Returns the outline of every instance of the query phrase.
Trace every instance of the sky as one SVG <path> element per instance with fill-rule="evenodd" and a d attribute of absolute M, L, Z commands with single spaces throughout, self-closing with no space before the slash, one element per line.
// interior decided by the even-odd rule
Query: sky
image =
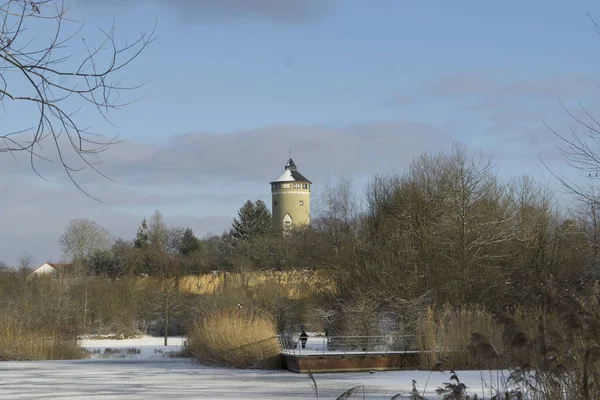
<path fill-rule="evenodd" d="M 102 42 L 102 34 L 113 27 L 119 46 L 156 27 L 156 40 L 114 77 L 140 88 L 122 93 L 121 102 L 135 101 L 121 109 L 108 111 L 109 124 L 95 109 L 73 97 L 66 100 L 65 107 L 75 113 L 78 122 L 109 138 L 117 134 L 122 142 L 103 153 L 98 168 L 109 180 L 87 169 L 74 174 L 77 183 L 97 201 L 79 191 L 55 162 L 35 160 L 41 178 L 32 170 L 27 155 L 0 152 L 1 259 L 12 264 L 26 251 L 34 255 L 35 264 L 62 259 L 57 240 L 71 218 L 92 218 L 117 237 L 132 239 L 143 218 L 160 209 L 169 225 L 190 226 L 199 237 L 225 231 L 245 200 L 261 199 L 270 205 L 270 181 L 281 173 L 291 150 L 299 171 L 313 182 L 313 196 L 341 176 L 352 177 L 358 193 L 375 173 L 401 172 L 423 152 L 448 151 L 456 141 L 493 156 L 495 170 L 501 180 L 527 174 L 554 184 L 542 161 L 555 172 L 571 174 L 556 146 L 561 143 L 548 127 L 568 135 L 570 127 L 581 129 L 561 106 L 576 113 L 580 103 L 593 115 L 600 116 L 600 38 L 586 12 L 600 20 L 600 3 L 589 1 L 567 2 L 532 0 L 525 2 L 438 1 L 410 2 L 391 0 L 219 0 L 71 0 L 66 33 L 84 23 L 80 33 L 58 54 L 71 54 L 74 60 L 85 57 L 85 47 Z M 12 105 L 5 97 L 0 112 L 0 129 L 6 132 L 32 125 L 30 111 Z M 39 47 L 47 42 L 54 26 L 31 19 L 26 35 Z M 14 91 L 27 90 L 20 78 L 6 75 Z M 43 155 L 56 162 L 57 154 L 50 141 L 43 149 Z"/>

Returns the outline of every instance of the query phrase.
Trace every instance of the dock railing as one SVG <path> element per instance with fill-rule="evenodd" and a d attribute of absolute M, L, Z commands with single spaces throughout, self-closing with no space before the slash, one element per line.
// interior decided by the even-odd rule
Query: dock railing
<path fill-rule="evenodd" d="M 304 346 L 301 341 L 299 335 L 279 335 L 278 338 L 282 354 L 286 355 L 301 356 L 362 354 L 414 353 L 419 351 L 417 344 L 417 335 L 381 336 L 309 336 Z"/>

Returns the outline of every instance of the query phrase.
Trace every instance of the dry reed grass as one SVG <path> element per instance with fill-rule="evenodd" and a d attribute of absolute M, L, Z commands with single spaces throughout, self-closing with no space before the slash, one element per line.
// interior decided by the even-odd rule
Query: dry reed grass
<path fill-rule="evenodd" d="M 497 316 L 497 321 L 503 328 L 503 352 L 490 355 L 489 349 L 493 345 L 485 338 L 473 338 L 469 351 L 483 359 L 498 358 L 505 359 L 509 367 L 509 375 L 500 377 L 500 373 L 496 372 L 495 398 L 533 400 L 600 399 L 600 307 L 597 294 L 589 298 L 572 296 L 564 296 L 554 303 L 551 312 L 535 320 L 530 320 L 528 325 L 513 316 L 505 314 Z M 531 322 L 537 324 L 537 330 L 531 333 Z"/>
<path fill-rule="evenodd" d="M 275 284 L 281 286 L 283 292 L 289 298 L 295 299 L 311 297 L 314 292 L 323 290 L 332 291 L 333 287 L 332 283 L 326 278 L 325 274 L 319 271 L 301 271 L 293 270 L 291 271 L 256 271 L 243 274 L 224 272 L 194 276 L 192 275 L 183 277 L 180 283 L 180 287 L 183 292 L 194 294 L 212 294 L 221 293 L 230 288 L 251 288 L 263 285 Z"/>
<path fill-rule="evenodd" d="M 420 357 L 422 367 L 426 369 L 435 369 L 441 367 L 448 369 L 486 369 L 506 367 L 506 361 L 491 355 L 502 353 L 504 349 L 503 326 L 498 323 L 493 313 L 482 306 L 463 307 L 459 308 L 448 305 L 444 305 L 438 308 L 434 307 L 428 307 L 426 316 L 418 322 L 417 328 L 418 334 L 418 346 L 423 352 Z M 538 319 L 542 314 L 535 310 L 516 310 L 513 317 L 519 321 L 523 329 L 527 334 L 534 335 L 537 329 Z M 489 351 L 484 360 L 468 350 L 473 341 L 483 341 L 490 344 Z"/>
<path fill-rule="evenodd" d="M 206 314 L 192 329 L 189 333 L 189 340 L 188 351 L 191 356 L 202 362 L 239 368 L 281 369 L 281 357 L 279 345 L 276 336 L 276 330 L 274 322 L 263 313 L 235 308 L 226 308 Z"/>
<path fill-rule="evenodd" d="M 54 360 L 77 359 L 85 358 L 86 355 L 79 345 L 76 338 L 65 338 L 55 332 L 49 332 L 41 330 L 29 329 L 17 322 L 6 317 L 0 317 L 0 359 L 7 360 Z"/>

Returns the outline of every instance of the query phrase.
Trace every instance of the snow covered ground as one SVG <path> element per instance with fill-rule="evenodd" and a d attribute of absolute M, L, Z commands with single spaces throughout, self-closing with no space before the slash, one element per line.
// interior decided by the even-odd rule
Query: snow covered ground
<path fill-rule="evenodd" d="M 164 356 L 165 350 L 161 338 L 147 338 L 120 340 L 83 340 L 82 345 L 91 350 L 100 349 L 92 359 L 68 361 L 8 362 L 0 362 L 0 399 L 218 399 L 316 399 L 308 375 L 282 371 L 241 370 L 203 366 L 189 359 Z M 412 379 L 417 380 L 417 388 L 422 392 L 430 372 L 416 371 L 396 372 L 315 374 L 319 390 L 319 399 L 335 399 L 343 392 L 357 385 L 364 385 L 365 399 L 389 399 L 394 395 L 400 393 L 406 396 L 412 388 Z M 479 371 L 458 372 L 459 378 L 475 393 L 482 395 L 482 384 Z M 426 389 L 426 398 L 439 399 L 434 390 L 449 381 L 449 373 L 433 372 Z M 183 343 L 183 338 L 169 338 L 169 351 L 178 351 Z M 118 352 L 103 352 L 107 349 L 140 349 L 127 357 L 119 357 Z M 488 373 L 484 373 L 484 379 L 490 380 Z M 362 392 L 355 398 L 362 398 Z M 490 398 L 488 391 L 485 398 Z"/>

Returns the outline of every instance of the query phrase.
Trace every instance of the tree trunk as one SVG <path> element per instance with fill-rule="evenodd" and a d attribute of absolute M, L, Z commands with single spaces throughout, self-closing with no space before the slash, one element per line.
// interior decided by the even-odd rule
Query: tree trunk
<path fill-rule="evenodd" d="M 169 304 L 168 293 L 166 289 L 163 282 L 164 297 L 165 295 L 164 302 L 165 319 L 164 330 L 164 346 L 167 346 L 168 342 L 169 317 Z"/>
<path fill-rule="evenodd" d="M 87 316 L 88 304 L 88 281 L 86 276 L 85 279 L 85 287 L 84 304 L 84 308 L 83 325 L 84 330 L 86 327 Z"/>

